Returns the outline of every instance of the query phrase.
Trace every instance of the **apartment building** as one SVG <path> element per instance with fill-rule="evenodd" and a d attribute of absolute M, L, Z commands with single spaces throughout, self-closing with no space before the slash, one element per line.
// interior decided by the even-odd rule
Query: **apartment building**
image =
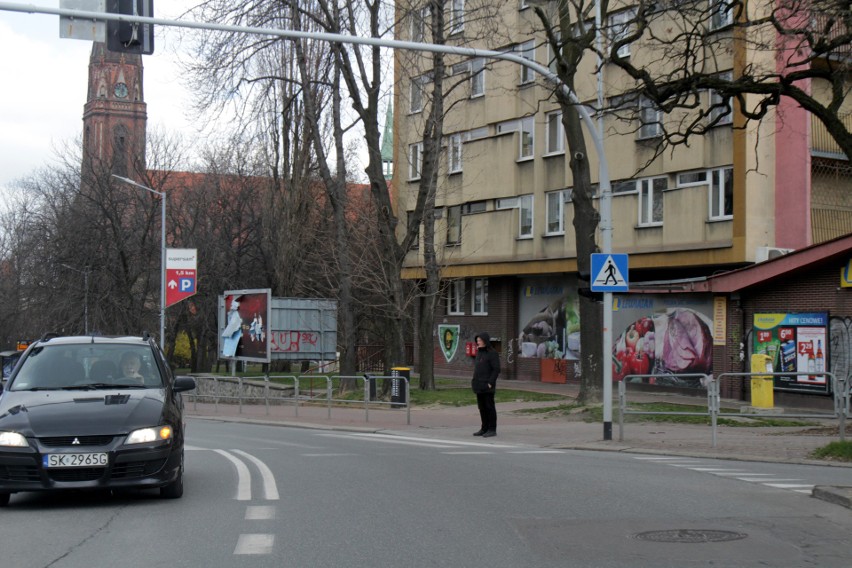
<path fill-rule="evenodd" d="M 530 70 L 511 62 L 448 56 L 445 77 L 446 108 L 436 203 L 436 239 L 445 291 L 437 313 L 435 369 L 439 375 L 468 376 L 472 364 L 463 347 L 479 331 L 489 331 L 501 353 L 506 378 L 553 380 L 571 378 L 579 369 L 575 362 L 580 350 L 576 242 L 573 228 L 572 179 L 559 107 L 550 87 Z M 637 98 L 633 122 L 611 113 L 603 117 L 604 149 L 612 184 L 613 252 L 629 254 L 631 282 L 682 279 L 725 272 L 852 232 L 849 163 L 817 121 L 797 105 L 784 101 L 761 122 L 745 124 L 735 111 L 724 112 L 706 134 L 659 154 L 660 123 L 683 118 L 665 115 L 649 102 Z M 449 44 L 511 51 L 544 65 L 551 65 L 552 55 L 540 22 L 526 0 L 484 2 L 447 1 L 444 27 Z M 395 56 L 394 183 L 401 221 L 413 210 L 424 158 L 422 140 L 432 80 L 431 56 L 398 51 Z M 733 39 L 731 17 L 707 0 L 708 28 L 731 47 L 713 54 L 711 64 L 719 74 L 735 73 L 737 65 L 770 63 L 775 54 L 756 51 Z M 397 2 L 398 39 L 430 42 L 428 2 Z M 713 298 L 670 297 L 640 304 L 641 309 L 661 311 L 687 306 L 713 329 Z M 600 69 L 603 107 L 616 108 L 633 87 L 625 75 L 609 63 Z M 589 53 L 577 75 L 576 96 L 591 109 L 596 106 L 598 87 L 595 56 Z M 410 250 L 403 276 L 416 280 L 424 273 L 421 247 Z M 661 64 L 661 59 L 633 44 L 622 47 L 624 54 L 645 65 Z M 608 14 L 611 34 L 618 35 L 617 23 L 631 8 Z M 593 182 L 598 182 L 598 157 L 588 137 Z M 720 97 L 710 90 L 699 94 L 700 103 L 708 107 Z M 826 87 L 808 84 L 816 92 Z M 631 307 L 628 295 L 621 305 Z"/>

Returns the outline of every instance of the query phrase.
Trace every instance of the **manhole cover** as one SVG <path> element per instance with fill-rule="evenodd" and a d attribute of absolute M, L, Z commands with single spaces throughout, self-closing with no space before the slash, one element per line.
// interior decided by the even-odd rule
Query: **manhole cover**
<path fill-rule="evenodd" d="M 641 540 L 654 542 L 677 543 L 704 543 L 725 542 L 739 540 L 746 538 L 747 534 L 729 531 L 713 530 L 679 529 L 673 530 L 651 531 L 635 534 L 634 538 Z"/>

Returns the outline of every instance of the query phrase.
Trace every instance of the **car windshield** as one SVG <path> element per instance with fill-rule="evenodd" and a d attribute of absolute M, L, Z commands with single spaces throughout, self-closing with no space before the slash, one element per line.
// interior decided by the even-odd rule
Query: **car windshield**
<path fill-rule="evenodd" d="M 37 346 L 26 356 L 10 387 L 12 391 L 33 390 L 75 390 L 127 388 L 158 388 L 162 386 L 162 378 L 154 360 L 153 350 L 146 345 L 109 344 L 105 343 L 88 343 L 84 344 L 62 344 Z"/>

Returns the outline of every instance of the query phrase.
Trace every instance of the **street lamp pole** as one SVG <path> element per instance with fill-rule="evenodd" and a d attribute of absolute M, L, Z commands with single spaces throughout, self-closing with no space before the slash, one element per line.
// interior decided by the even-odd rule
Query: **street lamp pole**
<path fill-rule="evenodd" d="M 161 349 L 165 350 L 165 320 L 166 262 L 166 192 L 158 191 L 129 179 L 129 178 L 112 174 L 112 177 L 130 185 L 157 195 L 161 198 L 161 252 L 160 305 L 160 343 Z"/>
<path fill-rule="evenodd" d="M 89 278 L 90 268 L 87 264 L 83 271 L 67 264 L 62 263 L 61 266 L 76 272 L 83 274 L 84 280 L 84 335 L 89 335 L 88 316 L 88 306 L 89 284 Z"/>

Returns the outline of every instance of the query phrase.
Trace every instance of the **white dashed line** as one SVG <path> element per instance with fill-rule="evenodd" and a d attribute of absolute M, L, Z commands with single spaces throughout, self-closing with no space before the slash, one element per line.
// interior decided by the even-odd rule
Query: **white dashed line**
<path fill-rule="evenodd" d="M 763 485 L 770 487 L 782 489 L 813 489 L 814 485 L 812 484 L 800 484 L 778 483 L 763 483 Z"/>
<path fill-rule="evenodd" d="M 493 454 L 493 452 L 485 451 L 446 451 L 441 453 L 445 455 L 486 455 Z"/>
<path fill-rule="evenodd" d="M 245 520 L 271 520 L 276 518 L 276 508 L 273 506 L 248 506 L 246 510 Z"/>
<path fill-rule="evenodd" d="M 235 555 L 254 555 L 271 554 L 274 545 L 275 535 L 269 534 L 241 534 L 233 553 Z"/>

